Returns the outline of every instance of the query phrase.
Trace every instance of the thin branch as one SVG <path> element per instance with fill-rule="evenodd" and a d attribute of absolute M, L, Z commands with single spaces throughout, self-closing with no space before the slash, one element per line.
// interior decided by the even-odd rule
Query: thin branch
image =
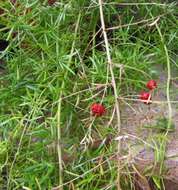
<path fill-rule="evenodd" d="M 108 3 L 103 3 L 103 5 L 113 5 L 128 6 L 137 6 L 141 5 L 146 6 L 144 5 L 149 5 L 152 6 L 150 5 L 163 6 L 168 6 L 171 4 L 161 3 L 153 3 L 155 2 L 151 3 L 123 3 L 112 2 Z"/>
<path fill-rule="evenodd" d="M 159 19 L 164 16 L 166 15 L 164 14 L 160 15 L 159 15 L 155 17 L 149 19 L 143 20 L 138 21 L 133 23 L 121 25 L 116 26 L 105 29 L 108 30 L 114 30 L 119 29 L 124 27 L 128 27 L 140 24 L 145 23 L 147 23 L 153 21 L 154 22 L 159 20 L 157 19 Z M 149 25 L 150 27 L 150 24 Z"/>
<path fill-rule="evenodd" d="M 118 99 L 123 100 L 125 100 L 137 102 L 143 102 L 143 103 L 146 101 L 139 99 L 131 98 L 123 97 L 119 96 Z M 168 104 L 168 102 L 168 101 L 154 101 L 150 100 L 149 103 L 158 104 Z M 178 101 L 174 100 L 176 101 L 169 101 L 171 103 L 177 104 L 176 103 L 178 104 Z"/>
<path fill-rule="evenodd" d="M 167 7 L 171 5 L 170 3 L 153 3 L 155 2 L 151 3 L 123 3 L 112 2 L 108 3 L 103 3 L 103 6 L 112 5 L 114 5 L 118 6 L 116 5 L 121 6 L 154 6 L 152 5 L 163 7 Z M 100 5 L 97 4 L 89 7 L 84 7 L 85 9 L 89 9 L 98 7 Z"/>
<path fill-rule="evenodd" d="M 117 119 L 117 123 L 118 133 L 120 133 L 121 125 L 120 111 L 118 97 L 116 84 L 113 70 L 112 65 L 112 61 L 110 53 L 109 44 L 107 35 L 105 25 L 104 19 L 103 10 L 102 0 L 99 0 L 100 16 L 101 24 L 103 32 L 103 36 L 104 38 L 106 51 L 108 64 L 109 64 L 109 68 L 111 76 L 111 80 L 113 81 L 111 81 L 114 91 L 115 100 L 115 104 Z M 118 169 L 117 189 L 120 190 L 121 190 L 120 183 L 120 172 Z M 118 155 L 120 151 L 120 144 L 118 141 Z M 118 160 L 118 168 L 120 168 L 120 163 Z"/>

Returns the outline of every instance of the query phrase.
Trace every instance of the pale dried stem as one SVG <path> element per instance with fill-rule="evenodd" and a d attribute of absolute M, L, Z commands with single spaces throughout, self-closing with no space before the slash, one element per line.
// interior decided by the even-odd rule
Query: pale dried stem
<path fill-rule="evenodd" d="M 155 17 L 149 19 L 143 20 L 138 21 L 134 23 L 132 23 L 121 25 L 116 26 L 105 29 L 108 30 L 114 30 L 119 29 L 124 27 L 128 27 L 141 24 L 144 23 L 148 23 L 152 21 L 154 21 L 148 25 L 152 24 L 150 25 L 154 24 L 152 23 L 159 20 L 157 19 L 161 19 L 159 18 L 165 16 L 165 14 L 161 14 L 163 15 L 159 15 Z"/>
<path fill-rule="evenodd" d="M 103 4 L 102 0 L 99 0 L 100 15 L 101 25 L 103 32 L 103 34 L 105 45 L 106 50 L 107 58 L 108 63 L 111 76 L 111 81 L 114 91 L 115 101 L 115 105 L 117 118 L 117 122 L 118 134 L 120 133 L 121 123 L 120 113 L 119 102 L 118 97 L 116 84 L 113 70 L 112 65 L 112 61 L 110 53 L 108 38 L 107 36 L 105 24 L 102 4 Z M 120 161 L 118 161 L 118 168 L 117 185 L 117 190 L 121 190 L 120 183 Z M 118 152 L 118 156 L 120 152 L 120 142 L 118 142 L 118 148 L 117 146 Z"/>

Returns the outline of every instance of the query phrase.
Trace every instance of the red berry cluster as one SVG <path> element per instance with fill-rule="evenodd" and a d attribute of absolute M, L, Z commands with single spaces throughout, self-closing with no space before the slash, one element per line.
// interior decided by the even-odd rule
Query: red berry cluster
<path fill-rule="evenodd" d="M 105 111 L 106 113 L 105 107 L 101 104 L 97 103 L 93 103 L 95 104 L 92 104 L 90 108 L 93 116 L 97 116 L 98 117 L 104 115 Z"/>
<path fill-rule="evenodd" d="M 140 96 L 140 98 L 145 104 L 149 104 L 152 97 L 152 95 L 151 94 L 154 89 L 157 88 L 157 84 L 155 80 L 149 80 L 146 85 L 146 86 L 150 91 L 151 92 L 147 92 L 143 91 L 141 92 L 139 98 Z"/>
<path fill-rule="evenodd" d="M 152 91 L 156 88 L 157 88 L 157 84 L 155 80 L 151 80 L 147 82 L 146 87 L 150 90 L 149 92 L 143 91 L 141 92 L 139 96 L 140 100 L 142 100 L 145 104 L 149 104 L 152 96 L 151 95 Z M 106 111 L 105 107 L 102 104 L 98 103 L 93 103 L 90 107 L 91 112 L 93 116 L 99 117 L 104 115 Z"/>

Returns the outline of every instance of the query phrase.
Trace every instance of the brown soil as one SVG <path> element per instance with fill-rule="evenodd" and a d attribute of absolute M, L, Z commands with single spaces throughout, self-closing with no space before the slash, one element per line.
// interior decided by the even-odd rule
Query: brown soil
<path fill-rule="evenodd" d="M 159 130 L 155 128 L 145 128 L 145 126 L 151 126 L 155 125 L 160 118 L 168 118 L 168 108 L 167 103 L 154 104 L 146 105 L 141 102 L 134 103 L 130 102 L 129 106 L 124 105 L 124 109 L 121 114 L 122 122 L 121 146 L 128 163 L 132 169 L 133 164 L 139 174 L 135 179 L 137 182 L 136 188 L 139 189 L 151 190 L 156 189 L 154 184 L 149 182 L 148 177 L 155 175 L 163 177 L 165 182 L 165 190 L 178 190 L 178 124 L 178 103 L 172 104 L 172 118 L 175 128 L 175 130 L 165 135 L 165 132 Z M 166 101 L 166 73 L 162 70 L 158 82 L 158 88 L 155 92 L 153 96 L 153 100 Z M 178 90 L 177 81 L 173 81 L 171 85 L 171 100 L 175 100 L 178 101 Z M 160 156 L 161 147 L 163 142 L 166 142 L 166 147 L 165 156 Z M 161 141 L 164 137 L 167 141 Z M 157 146 L 157 150 L 155 149 Z"/>

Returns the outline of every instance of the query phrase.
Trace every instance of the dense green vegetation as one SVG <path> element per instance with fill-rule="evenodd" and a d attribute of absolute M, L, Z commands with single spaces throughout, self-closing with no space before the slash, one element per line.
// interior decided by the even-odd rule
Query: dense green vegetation
<path fill-rule="evenodd" d="M 14 189 L 42 190 L 54 188 L 63 183 L 66 190 L 70 189 L 83 190 L 116 189 L 117 169 L 116 157 L 117 153 L 117 147 L 114 139 L 117 135 L 116 119 L 111 120 L 115 104 L 115 100 L 111 74 L 109 70 L 104 40 L 101 27 L 99 5 L 97 0 L 62 0 L 50 5 L 47 1 L 33 0 L 15 1 L 0 1 L 1 10 L 0 25 L 0 39 L 8 41 L 8 46 L 1 51 L 0 74 L 0 100 L 1 104 L 0 111 L 0 189 Z M 136 96 L 141 88 L 145 89 L 145 82 L 152 78 L 157 78 L 159 74 L 155 68 L 156 65 L 162 65 L 166 72 L 169 65 L 172 70 L 178 69 L 178 64 L 175 59 L 178 41 L 177 34 L 177 8 L 175 3 L 156 1 L 152 3 L 142 0 L 138 3 L 112 0 L 103 2 L 103 11 L 112 62 L 112 66 L 118 94 L 121 98 L 130 95 Z M 95 102 L 101 102 L 107 109 L 105 116 L 94 118 L 90 112 L 90 105 Z M 132 175 L 122 179 L 122 184 L 125 189 L 132 189 Z M 61 164 L 64 170 L 60 172 Z"/>

